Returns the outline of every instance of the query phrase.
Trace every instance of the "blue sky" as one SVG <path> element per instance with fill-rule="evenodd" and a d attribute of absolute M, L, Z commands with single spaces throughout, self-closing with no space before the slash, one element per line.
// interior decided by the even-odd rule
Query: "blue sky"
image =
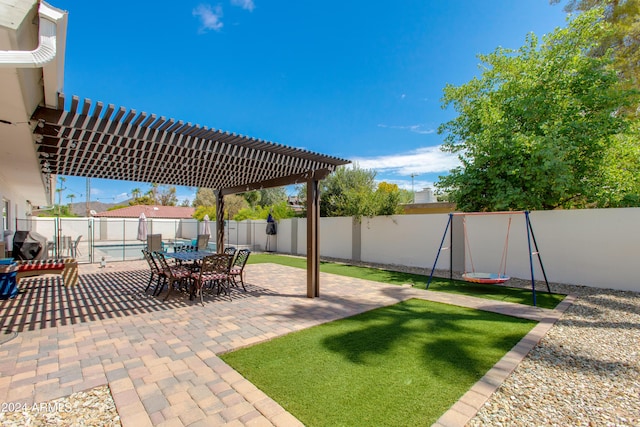
<path fill-rule="evenodd" d="M 377 170 L 377 178 L 410 189 L 418 190 L 431 185 L 458 162 L 438 149 L 445 136 L 436 134 L 437 126 L 454 117 L 455 111 L 441 109 L 442 91 L 446 84 L 462 85 L 480 73 L 477 54 L 492 52 L 496 47 L 519 48 L 529 32 L 541 36 L 566 23 L 562 5 L 550 5 L 548 0 L 466 0 L 332 1 L 224 0 L 219 2 L 179 1 L 138 2 L 134 1 L 84 2 L 51 0 L 51 4 L 69 12 L 64 91 L 69 101 L 72 95 L 228 131 L 352 160 L 365 168 Z M 132 188 L 149 189 L 148 184 L 92 179 L 91 199 L 109 203 L 128 199 Z M 67 177 L 62 203 L 68 202 L 68 194 L 73 193 L 75 202 L 86 200 L 86 179 Z M 178 197 L 193 199 L 194 188 L 179 187 Z"/>

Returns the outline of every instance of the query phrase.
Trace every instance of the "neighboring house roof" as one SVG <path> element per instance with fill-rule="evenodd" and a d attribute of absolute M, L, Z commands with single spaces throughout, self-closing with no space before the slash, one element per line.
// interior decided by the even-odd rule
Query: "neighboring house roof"
<path fill-rule="evenodd" d="M 196 208 L 190 207 L 166 206 L 138 205 L 134 205 L 127 207 L 99 213 L 93 215 L 96 217 L 106 217 L 129 218 L 139 218 L 142 213 L 148 218 L 179 219 L 187 219 L 192 218 Z"/>

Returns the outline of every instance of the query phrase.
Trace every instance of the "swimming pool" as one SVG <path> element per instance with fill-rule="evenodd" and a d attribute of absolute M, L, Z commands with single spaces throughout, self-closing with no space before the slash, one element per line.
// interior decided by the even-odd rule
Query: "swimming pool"
<path fill-rule="evenodd" d="M 147 245 L 143 243 L 117 243 L 115 244 L 97 244 L 93 246 L 93 262 L 100 262 L 103 256 L 106 261 L 121 261 L 143 259 L 142 250 L 146 248 Z M 175 245 L 191 245 L 191 240 L 185 240 L 181 241 L 163 243 L 164 250 L 172 252 Z M 209 251 L 215 252 L 216 248 L 216 243 L 209 243 L 207 249 Z"/>
<path fill-rule="evenodd" d="M 146 248 L 146 244 L 141 243 L 139 244 L 102 244 L 93 246 L 93 258 L 94 262 L 98 262 L 102 260 L 103 256 L 106 261 L 129 260 L 142 259 L 142 249 Z"/>

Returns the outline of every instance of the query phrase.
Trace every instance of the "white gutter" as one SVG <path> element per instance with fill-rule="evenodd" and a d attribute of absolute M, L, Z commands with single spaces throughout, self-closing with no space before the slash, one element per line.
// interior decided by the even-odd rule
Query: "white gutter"
<path fill-rule="evenodd" d="M 39 6 L 39 38 L 40 42 L 37 48 L 31 51 L 14 51 L 0 50 L 0 68 L 40 68 L 56 58 L 57 44 L 57 22 L 64 18 L 64 13 L 59 10 L 54 8 L 43 1 Z"/>

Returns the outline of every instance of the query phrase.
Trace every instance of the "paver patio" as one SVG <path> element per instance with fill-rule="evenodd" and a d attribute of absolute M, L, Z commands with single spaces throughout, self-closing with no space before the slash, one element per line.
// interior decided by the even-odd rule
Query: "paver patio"
<path fill-rule="evenodd" d="M 161 426 L 262 425 L 293 426 L 301 423 L 220 359 L 217 354 L 270 339 L 274 337 L 412 298 L 421 298 L 539 320 L 539 324 L 437 422 L 444 426 L 463 425 L 476 411 L 569 306 L 573 298 L 567 298 L 555 311 L 391 285 L 321 273 L 321 298 L 306 298 L 306 271 L 273 264 L 248 265 L 245 270 L 247 293 L 234 289 L 232 301 L 228 297 L 207 296 L 204 307 L 178 293 L 166 303 L 144 291 L 148 278 L 148 269 L 143 261 L 110 263 L 104 270 L 97 265 L 80 265 L 80 286 L 64 289 L 56 276 L 40 277 L 23 281 L 24 292 L 14 300 L 0 301 L 0 331 L 18 332 L 16 337 L 0 346 L 0 402 L 40 403 L 101 385 L 109 385 L 123 426 Z"/>

